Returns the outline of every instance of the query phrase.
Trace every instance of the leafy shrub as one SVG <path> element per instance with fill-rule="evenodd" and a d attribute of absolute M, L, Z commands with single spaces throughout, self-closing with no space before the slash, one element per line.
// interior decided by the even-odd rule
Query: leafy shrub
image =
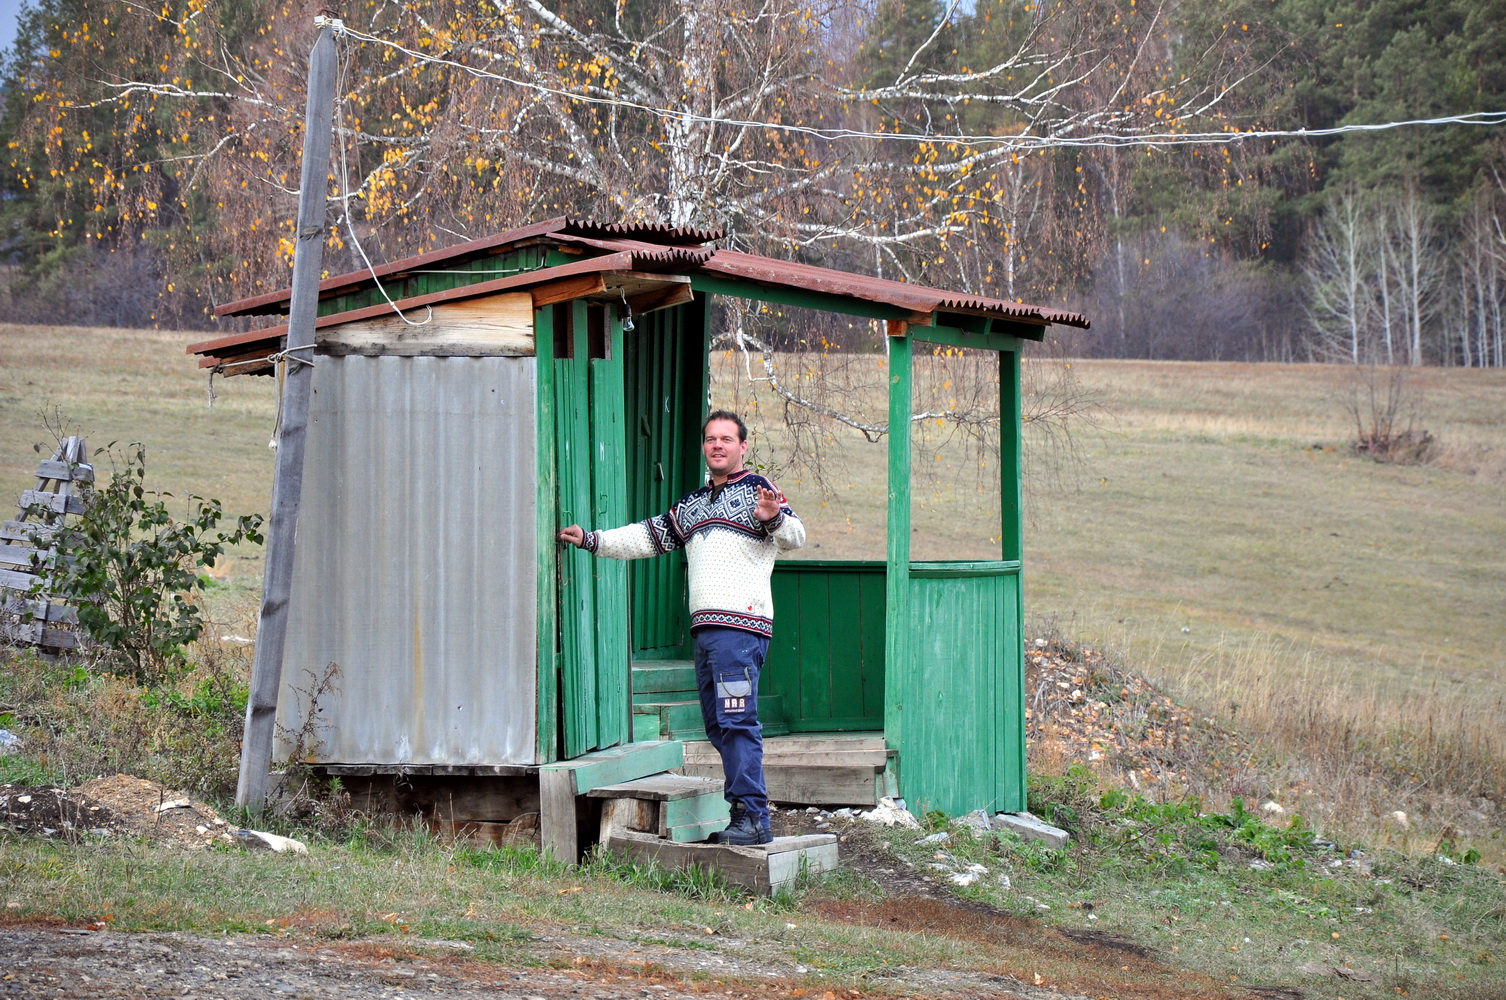
<path fill-rule="evenodd" d="M 1278 869 L 1303 869 L 1310 858 L 1332 853 L 1334 845 L 1319 841 L 1301 816 L 1293 816 L 1285 827 L 1271 826 L 1249 810 L 1239 798 L 1234 799 L 1229 813 L 1206 812 L 1197 797 L 1157 803 L 1116 790 L 1106 793 L 1100 801 L 1105 813 L 1120 818 L 1120 843 L 1138 843 L 1165 861 L 1184 862 L 1211 870 L 1217 869 L 1226 854 L 1253 856 Z"/>
<path fill-rule="evenodd" d="M 1079 762 L 1071 764 L 1064 775 L 1028 774 L 1027 809 L 1039 818 L 1076 836 L 1081 835 L 1097 811 L 1095 795 L 1099 779 L 1083 764 Z"/>
<path fill-rule="evenodd" d="M 218 527 L 224 516 L 220 501 L 189 494 L 186 519 L 176 520 L 165 503 L 172 495 L 145 489 L 146 451 L 137 443 L 115 470 L 107 486 L 88 495 L 85 512 L 77 524 L 59 536 L 55 591 L 77 605 L 79 624 L 90 637 L 111 653 L 110 661 L 140 681 L 157 682 L 187 667 L 183 647 L 201 636 L 205 622 L 193 596 L 210 582 L 198 570 L 212 566 L 227 547 L 243 542 L 262 543 L 262 515 L 242 515 L 230 531 Z"/>

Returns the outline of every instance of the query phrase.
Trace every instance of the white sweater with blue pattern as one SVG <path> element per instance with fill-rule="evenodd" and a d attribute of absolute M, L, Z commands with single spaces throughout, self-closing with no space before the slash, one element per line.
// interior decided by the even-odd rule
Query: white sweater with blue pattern
<path fill-rule="evenodd" d="M 646 558 L 684 547 L 687 553 L 691 630 L 710 626 L 731 627 L 767 637 L 772 634 L 773 614 L 770 579 L 777 554 L 803 546 L 806 537 L 803 525 L 777 487 L 769 479 L 744 469 L 717 486 L 710 483 L 675 502 L 667 513 L 619 528 L 588 532 L 582 546 L 597 555 L 618 559 Z M 758 486 L 771 490 L 779 500 L 780 512 L 771 522 L 760 522 L 756 516 Z"/>

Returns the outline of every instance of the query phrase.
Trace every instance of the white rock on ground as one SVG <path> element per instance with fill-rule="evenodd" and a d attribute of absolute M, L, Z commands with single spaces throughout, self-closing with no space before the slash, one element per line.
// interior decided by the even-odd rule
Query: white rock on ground
<path fill-rule="evenodd" d="M 917 819 L 906 809 L 892 798 L 884 797 L 874 809 L 858 813 L 858 817 L 866 821 L 889 827 L 900 827 L 919 830 L 920 825 Z"/>
<path fill-rule="evenodd" d="M 959 818 L 956 823 L 968 829 L 975 839 L 980 839 L 988 835 L 992 830 L 990 819 L 985 810 L 978 809 Z"/>
<path fill-rule="evenodd" d="M 995 814 L 990 825 L 996 830 L 1011 830 L 1027 841 L 1042 841 L 1055 850 L 1065 848 L 1071 837 L 1066 831 L 1047 824 L 1028 812 Z"/>
<path fill-rule="evenodd" d="M 304 842 L 274 834 L 246 829 L 238 829 L 235 836 L 243 846 L 260 849 L 269 849 L 278 853 L 289 852 L 308 855 L 308 849 Z"/>

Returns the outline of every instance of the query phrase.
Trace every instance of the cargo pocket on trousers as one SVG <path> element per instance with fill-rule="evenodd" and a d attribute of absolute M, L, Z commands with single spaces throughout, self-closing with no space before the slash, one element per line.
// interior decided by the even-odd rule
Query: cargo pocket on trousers
<path fill-rule="evenodd" d="M 718 676 L 716 683 L 716 694 L 724 714 L 729 715 L 743 714 L 749 707 L 749 700 L 753 697 L 752 684 L 745 668 L 742 672 L 729 672 Z"/>

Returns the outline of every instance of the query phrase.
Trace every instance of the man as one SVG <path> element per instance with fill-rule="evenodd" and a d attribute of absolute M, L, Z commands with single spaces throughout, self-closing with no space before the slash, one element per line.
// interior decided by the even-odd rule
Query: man
<path fill-rule="evenodd" d="M 667 513 L 616 529 L 589 532 L 574 524 L 559 531 L 559 540 L 608 558 L 629 559 L 654 556 L 684 547 L 687 554 L 692 635 L 695 641 L 695 667 L 700 703 L 708 739 L 721 756 L 732 820 L 726 830 L 710 838 L 715 842 L 740 845 L 765 844 L 772 840 L 762 760 L 761 727 L 757 718 L 758 680 L 772 633 L 771 573 L 777 553 L 804 545 L 804 527 L 773 482 L 742 467 L 748 447 L 746 424 L 734 413 L 717 409 L 702 424 L 703 453 L 710 478 L 708 484 L 677 501 Z"/>

